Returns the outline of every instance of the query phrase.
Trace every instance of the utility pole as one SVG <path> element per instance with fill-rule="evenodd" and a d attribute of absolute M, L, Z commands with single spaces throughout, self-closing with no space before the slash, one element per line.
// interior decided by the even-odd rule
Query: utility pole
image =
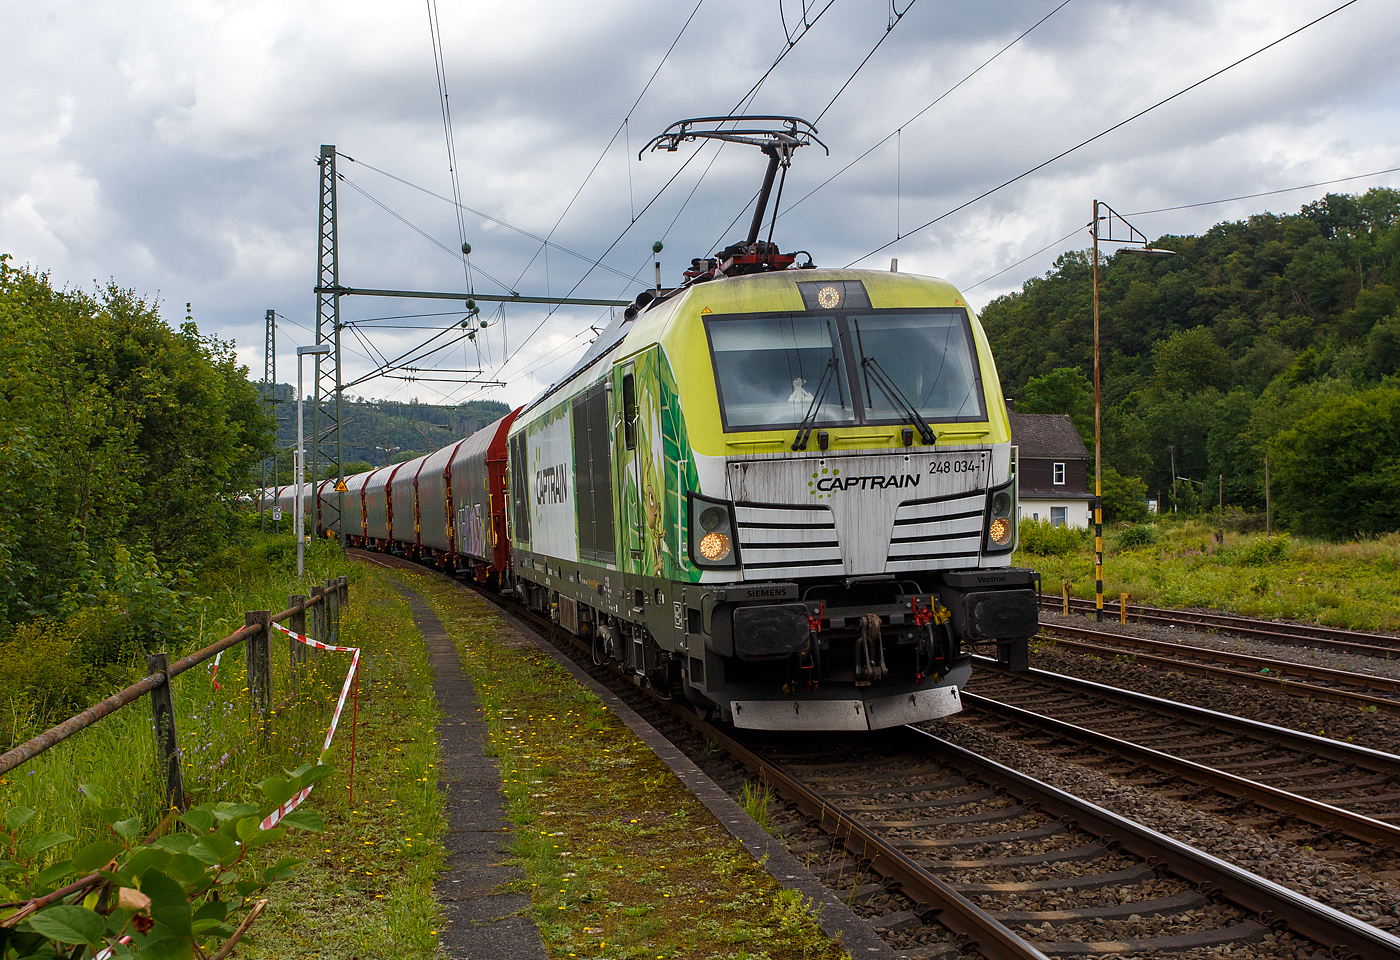
<path fill-rule="evenodd" d="M 322 144 L 318 162 L 320 169 L 320 198 L 318 222 L 318 249 L 316 345 L 327 344 L 333 354 L 324 365 L 320 353 L 315 358 L 311 461 L 313 490 L 319 491 L 318 480 L 323 460 L 329 466 L 333 455 L 338 491 L 334 518 L 323 518 L 320 494 L 315 496 L 318 535 L 324 530 L 333 530 L 340 539 L 344 502 L 343 447 L 341 425 L 341 325 L 340 321 L 336 194 L 336 150 L 334 145 Z M 331 424 L 323 433 L 319 421 L 324 415 Z"/>
<path fill-rule="evenodd" d="M 1101 405 L 1099 269 L 1099 244 L 1101 239 L 1113 242 L 1115 220 L 1129 231 L 1125 238 L 1120 229 L 1117 241 L 1138 245 L 1120 248 L 1116 253 L 1162 257 L 1174 255 L 1174 251 L 1154 248 L 1146 237 L 1107 204 L 1094 199 L 1091 226 L 1093 245 L 1093 314 L 1095 477 L 1094 515 L 1095 535 L 1096 620 L 1101 622 L 1103 618 L 1103 579 Z M 1106 235 L 1099 230 L 1101 221 L 1107 221 Z"/>
<path fill-rule="evenodd" d="M 1094 369 L 1093 378 L 1094 400 L 1095 474 L 1094 516 L 1095 535 L 1096 621 L 1102 622 L 1103 616 L 1103 571 L 1101 451 L 1100 349 L 1099 262 L 1099 225 L 1100 221 L 1099 202 L 1096 198 L 1093 203 L 1093 217 L 1091 222 L 1093 241 L 1093 345 Z"/>
<path fill-rule="evenodd" d="M 1177 509 L 1177 473 L 1175 465 L 1175 449 L 1173 444 L 1169 448 L 1171 456 L 1172 486 L 1173 504 L 1173 514 Z"/>
<path fill-rule="evenodd" d="M 1264 470 L 1266 494 L 1266 535 L 1271 535 L 1271 510 L 1270 487 L 1270 467 L 1268 454 L 1266 453 L 1264 459 Z"/>
<path fill-rule="evenodd" d="M 1223 474 L 1218 475 L 1219 491 L 1218 520 L 1219 531 L 1218 542 L 1223 545 L 1224 536 L 1223 533 Z"/>

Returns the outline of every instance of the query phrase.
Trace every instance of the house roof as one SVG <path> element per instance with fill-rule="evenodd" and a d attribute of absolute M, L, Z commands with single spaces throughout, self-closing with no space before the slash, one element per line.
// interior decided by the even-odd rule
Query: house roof
<path fill-rule="evenodd" d="M 1023 458 L 1087 459 L 1090 454 L 1068 415 L 1058 414 L 1033 414 L 1009 413 L 1012 443 L 1019 447 L 1019 456 Z"/>

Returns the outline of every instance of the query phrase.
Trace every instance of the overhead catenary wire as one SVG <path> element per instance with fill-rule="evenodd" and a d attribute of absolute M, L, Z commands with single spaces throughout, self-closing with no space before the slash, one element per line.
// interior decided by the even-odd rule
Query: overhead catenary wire
<path fill-rule="evenodd" d="M 1187 204 L 1130 212 L 1125 216 L 1141 216 L 1187 209 L 1281 194 L 1357 180 L 1391 173 L 1400 172 L 1400 167 L 1393 167 L 1388 169 L 1297 186 L 1233 197 Z"/>
<path fill-rule="evenodd" d="M 1400 166 L 1383 170 L 1250 194 L 1139 211 L 1130 212 L 1124 216 L 1142 216 L 1156 213 L 1177 211 L 1283 194 L 1399 172 Z M 960 288 L 965 291 L 973 289 L 1025 263 L 1079 233 L 1083 227 L 1077 227 L 1071 232 L 1000 270 L 969 286 Z"/>
<path fill-rule="evenodd" d="M 550 247 L 591 264 L 625 277 L 626 274 L 611 267 L 590 259 L 586 255 L 532 233 L 499 218 L 461 203 L 460 209 L 540 243 L 548 243 Z M 452 199 L 376 166 L 337 151 L 337 155 L 349 161 L 434 198 L 450 204 L 455 204 Z"/>
<path fill-rule="evenodd" d="M 964 202 L 915 228 L 900 238 L 886 242 L 846 265 L 850 267 L 908 237 L 920 232 L 967 207 L 1019 181 L 1113 132 L 1272 48 L 1360 1 L 1347 0 L 1337 7 L 1185 87 L 1139 111 L 1121 121 L 988 190 Z"/>
<path fill-rule="evenodd" d="M 873 153 L 877 149 L 897 136 L 903 128 L 915 122 L 940 102 L 967 82 L 1069 4 L 1073 0 L 1064 0 L 1061 3 L 988 58 L 879 141 L 874 144 L 795 202 L 790 204 L 785 212 L 791 211 Z"/>
<path fill-rule="evenodd" d="M 1050 249 L 1068 240 L 1081 230 L 1077 226 L 1073 231 L 1041 248 L 1033 253 L 987 277 L 969 286 L 961 288 L 964 292 L 975 288 L 1023 264 Z"/>
<path fill-rule="evenodd" d="M 813 125 L 820 122 L 822 118 L 878 50 L 894 29 L 912 7 L 917 0 L 910 0 L 904 11 L 894 13 L 885 30 L 867 55 L 856 67 L 815 119 Z"/>
<path fill-rule="evenodd" d="M 615 142 L 619 133 L 628 133 L 628 124 L 632 115 L 705 1 L 697 0 L 696 4 L 642 89 L 586 176 L 545 238 L 545 243 L 560 226 Z M 517 279 L 518 284 L 543 249 L 542 246 L 526 265 Z M 630 139 L 625 138 L 629 152 L 629 188 L 630 186 Z M 632 222 L 637 218 L 634 214 Z"/>
<path fill-rule="evenodd" d="M 820 12 L 808 22 L 804 19 L 804 29 L 794 38 L 786 34 L 787 46 L 761 76 L 737 102 L 735 107 L 730 110 L 731 114 L 754 96 L 765 81 L 798 43 L 805 37 L 837 0 L 829 0 Z M 635 224 L 666 191 L 704 148 L 706 143 L 702 142 L 611 243 L 595 263 L 600 264 L 615 247 L 620 243 Z M 505 367 L 555 313 L 558 308 L 554 307 L 545 316 L 502 362 L 495 372 L 498 376 Z M 571 296 L 595 268 L 591 266 L 570 290 L 567 296 Z"/>
<path fill-rule="evenodd" d="M 470 292 L 473 288 L 466 236 L 466 226 L 462 211 L 460 181 L 455 150 L 455 134 L 452 123 L 441 31 L 436 0 L 425 0 L 427 8 L 441 112 L 443 120 L 451 184 L 455 203 L 454 207 L 459 234 L 460 254 L 466 290 Z"/>
<path fill-rule="evenodd" d="M 463 259 L 461 254 L 442 243 L 427 232 L 344 176 L 340 174 L 340 180 L 390 215 L 443 251 L 455 259 Z M 475 271 L 493 282 L 505 292 L 512 292 L 512 288 L 477 265 Z M 470 295 L 469 291 L 463 294 L 464 299 Z"/>

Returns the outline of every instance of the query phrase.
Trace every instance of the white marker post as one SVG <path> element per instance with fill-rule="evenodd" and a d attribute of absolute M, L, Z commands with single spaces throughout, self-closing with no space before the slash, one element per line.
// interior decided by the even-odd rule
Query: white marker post
<path fill-rule="evenodd" d="M 297 443 L 294 459 L 296 494 L 294 506 L 294 527 L 297 540 L 297 574 L 299 578 L 304 575 L 305 513 L 303 485 L 304 439 L 303 405 L 304 399 L 302 357 L 307 354 L 318 355 L 330 354 L 331 350 L 329 343 L 313 346 L 304 346 L 297 349 L 298 364 L 297 387 Z"/>

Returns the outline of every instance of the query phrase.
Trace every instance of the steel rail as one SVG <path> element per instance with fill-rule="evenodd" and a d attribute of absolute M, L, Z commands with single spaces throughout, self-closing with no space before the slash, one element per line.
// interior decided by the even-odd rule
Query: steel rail
<path fill-rule="evenodd" d="M 6 773 L 136 700 L 157 687 L 226 649 L 256 636 L 263 629 L 258 626 L 244 626 L 225 637 L 168 665 L 167 670 L 152 673 L 77 714 L 53 726 L 25 742 L 0 755 L 0 774 Z M 323 601 L 330 590 L 315 587 L 305 603 L 286 609 L 272 618 L 273 622 L 280 622 Z"/>
<path fill-rule="evenodd" d="M 1235 635 L 1297 645 L 1332 648 L 1361 655 L 1392 659 L 1400 658 L 1400 637 L 1354 631 L 1317 625 L 1307 625 L 1211 613 L 1201 613 L 1129 604 L 1126 615 L 1142 622 L 1207 627 Z M 1071 597 L 1071 609 L 1085 612 L 1095 610 L 1093 602 Z M 1040 600 L 1042 606 L 1052 609 L 1062 609 L 1062 599 L 1043 594 Z M 1111 604 L 1106 602 L 1104 611 L 1109 611 Z"/>
<path fill-rule="evenodd" d="M 1001 788 L 1031 808 L 1038 809 L 1099 837 L 1107 846 L 1123 848 L 1154 866 L 1161 864 L 1209 895 L 1220 897 L 1256 913 L 1268 926 L 1284 926 L 1331 949 L 1334 957 L 1356 956 L 1365 960 L 1400 960 L 1400 938 L 1096 805 L 975 754 L 914 726 L 896 728 L 925 746 L 934 743 L 938 760 Z M 839 839 L 852 854 L 869 861 L 872 870 L 899 885 L 900 891 L 922 905 L 952 932 L 968 937 L 988 960 L 1007 958 L 1048 960 L 1046 955 L 867 828 L 861 826 L 800 781 L 772 765 L 727 734 L 672 701 L 657 701 L 703 736 L 713 740 L 819 826 Z M 1246 727 L 1276 729 L 1264 724 L 1188 707 L 1192 711 L 1238 721 Z M 559 626 L 527 610 L 530 620 L 553 633 Z M 1373 755 L 1400 764 L 1400 758 L 1363 748 L 1351 748 L 1363 755 Z M 470 584 L 465 586 L 504 609 L 505 603 Z M 577 638 L 562 630 L 569 643 L 585 653 L 589 649 Z M 1337 743 L 1303 734 L 1310 741 Z M 1060 678 L 1035 669 L 1031 673 Z"/>
<path fill-rule="evenodd" d="M 1224 794 L 1248 800 L 1266 808 L 1290 814 L 1315 825 L 1340 832 L 1366 843 L 1381 843 L 1400 850 L 1400 828 L 1354 812 L 1260 783 L 1200 763 L 990 698 L 963 692 L 964 706 L 971 705 L 1071 739 L 1081 741 L 1142 763 L 1165 774 L 1205 783 Z"/>
<path fill-rule="evenodd" d="M 823 799 L 818 793 L 765 760 L 721 730 L 675 704 L 666 703 L 671 712 L 703 736 L 712 739 L 798 810 L 840 841 L 854 855 L 870 862 L 870 869 L 898 884 L 901 892 L 938 917 L 938 922 L 953 932 L 970 938 L 979 952 L 990 960 L 1048 960 L 1046 955 L 918 863 Z"/>
<path fill-rule="evenodd" d="M 936 876 L 825 801 L 817 793 L 768 762 L 724 732 L 673 701 L 656 698 L 656 703 L 706 738 L 711 739 L 823 829 L 840 840 L 852 854 L 870 862 L 872 870 L 898 884 L 901 891 L 952 932 L 967 937 L 988 960 L 1046 960 L 1050 958 Z M 512 616 L 524 611 L 527 621 L 551 635 L 560 635 L 583 654 L 591 649 L 576 637 L 529 609 L 508 607 L 504 599 L 478 588 L 473 582 L 462 585 Z"/>
<path fill-rule="evenodd" d="M 1198 676 L 1229 680 L 1324 702 L 1370 707 L 1390 713 L 1400 714 L 1400 701 L 1361 693 L 1289 680 L 1280 675 L 1276 677 L 1170 657 L 1133 652 L 1136 661 L 1165 667 Z M 1125 655 L 1124 649 L 1067 639 L 1044 637 L 1048 641 L 1066 649 L 1087 653 L 1110 656 Z M 1271 668 L 1280 666 L 1277 662 L 1261 658 L 1246 658 Z M 1076 628 L 1054 626 L 1051 631 L 1080 631 Z M 1117 639 L 1118 635 L 1081 631 L 1093 635 Z M 1332 671 L 1336 674 L 1359 678 L 1363 675 Z M 1124 641 L 1124 646 L 1137 646 L 1129 639 Z M 1205 651 L 1202 656 L 1208 656 L 1217 651 Z M 1202 648 L 1188 647 L 1192 653 Z M 1296 665 L 1299 673 L 1307 668 Z"/>
<path fill-rule="evenodd" d="M 1206 724 L 1229 732 L 1259 737 L 1290 748 L 1328 759 L 1353 764 L 1372 772 L 1400 776 L 1400 756 L 1366 747 L 1187 704 L 1035 668 L 1019 673 L 1010 673 L 989 657 L 974 656 L 974 661 L 985 669 L 1007 677 L 1041 681 L 1052 686 L 1066 687 L 1112 700 L 1125 701 L 1170 717 Z"/>
<path fill-rule="evenodd" d="M 1211 893 L 1256 913 L 1266 923 L 1282 922 L 1297 933 L 1333 949 L 1333 957 L 1353 955 L 1369 960 L 1400 960 L 1400 939 L 1371 925 L 1140 824 L 917 728 L 905 727 L 909 735 L 924 739 L 926 747 L 940 760 L 992 785 L 1001 787 L 1017 799 L 1061 819 L 1145 859 L 1151 865 L 1161 864 L 1207 893 Z"/>
<path fill-rule="evenodd" d="M 1061 624 L 1042 624 L 1042 632 L 1065 633 L 1080 637 L 1101 638 L 1104 642 L 1143 649 L 1177 652 L 1237 665 L 1256 667 L 1354 686 L 1360 686 L 1400 693 L 1400 680 L 1394 678 L 1335 669 L 1295 661 L 1281 660 L 1191 644 L 1136 636 Z"/>

